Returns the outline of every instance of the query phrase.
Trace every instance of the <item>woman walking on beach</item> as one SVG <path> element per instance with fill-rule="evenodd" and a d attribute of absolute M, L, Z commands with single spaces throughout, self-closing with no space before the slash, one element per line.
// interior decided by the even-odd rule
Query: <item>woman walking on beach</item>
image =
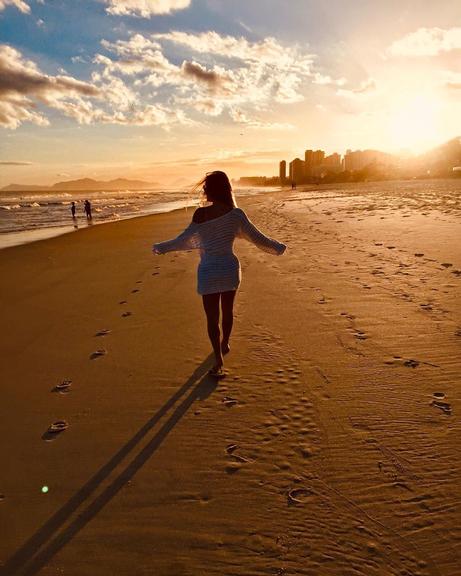
<path fill-rule="evenodd" d="M 198 272 L 198 293 L 202 296 L 204 309 L 206 314 L 208 334 L 214 351 L 215 363 L 209 374 L 217 377 L 223 377 L 223 356 L 230 351 L 229 343 L 233 322 L 233 307 L 235 296 L 241 280 L 241 273 L 239 260 L 233 252 L 233 244 L 236 237 L 243 237 L 263 250 L 276 255 L 282 255 L 287 246 L 266 236 L 254 226 L 243 210 L 237 208 L 228 177 L 224 172 L 216 171 L 210 173 L 199 183 L 203 188 L 206 199 L 212 205 L 199 208 L 194 213 L 191 224 L 175 239 L 153 245 L 154 254 L 162 254 L 172 251 L 199 249 L 201 256 Z M 219 326 L 220 306 L 222 313 L 222 340 Z"/>

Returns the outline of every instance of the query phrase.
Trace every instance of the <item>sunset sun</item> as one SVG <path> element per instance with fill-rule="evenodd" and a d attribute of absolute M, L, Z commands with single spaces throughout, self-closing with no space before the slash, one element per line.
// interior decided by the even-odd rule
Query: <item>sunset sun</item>
<path fill-rule="evenodd" d="M 441 103 L 435 96 L 423 95 L 412 95 L 396 102 L 389 114 L 389 124 L 388 124 L 391 140 L 395 149 L 407 149 L 414 153 L 418 153 L 436 145 L 440 140 L 440 132 L 439 119 Z"/>

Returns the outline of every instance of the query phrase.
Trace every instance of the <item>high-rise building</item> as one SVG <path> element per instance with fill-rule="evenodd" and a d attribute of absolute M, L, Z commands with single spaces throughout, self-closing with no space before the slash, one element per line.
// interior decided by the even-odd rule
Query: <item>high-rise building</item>
<path fill-rule="evenodd" d="M 320 166 L 323 162 L 323 160 L 325 156 L 325 152 L 321 150 L 316 150 L 312 155 L 312 165 L 315 166 Z"/>
<path fill-rule="evenodd" d="M 289 171 L 290 181 L 295 183 L 300 183 L 304 181 L 304 167 L 305 163 L 299 158 L 295 158 L 289 165 Z"/>
<path fill-rule="evenodd" d="M 362 151 L 353 151 L 349 149 L 346 152 L 344 159 L 345 171 L 352 171 L 359 170 L 363 167 L 362 156 Z"/>
<path fill-rule="evenodd" d="M 279 165 L 279 171 L 280 183 L 283 184 L 286 180 L 286 161 L 284 160 L 282 160 Z"/>
<path fill-rule="evenodd" d="M 324 167 L 328 167 L 329 169 L 338 170 L 341 168 L 341 157 L 338 153 L 334 153 L 330 155 L 325 157 L 322 164 Z"/>
<path fill-rule="evenodd" d="M 305 153 L 304 169 L 305 175 L 306 180 L 310 178 L 312 174 L 312 165 L 313 151 L 311 150 L 306 150 Z"/>
<path fill-rule="evenodd" d="M 344 169 L 348 171 L 354 171 L 361 170 L 371 165 L 385 167 L 391 165 L 395 162 L 391 155 L 380 151 L 374 150 L 355 151 L 347 150 L 344 160 Z"/>

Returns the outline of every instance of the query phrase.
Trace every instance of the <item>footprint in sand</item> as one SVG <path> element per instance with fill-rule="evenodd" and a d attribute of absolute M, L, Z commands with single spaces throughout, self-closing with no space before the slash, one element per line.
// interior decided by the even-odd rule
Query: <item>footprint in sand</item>
<path fill-rule="evenodd" d="M 440 400 L 444 398 L 445 398 L 445 394 L 441 392 L 434 392 L 433 395 L 436 399 Z"/>
<path fill-rule="evenodd" d="M 0 502 L 3 502 L 5 499 L 5 495 L 1 493 L 0 496 Z"/>
<path fill-rule="evenodd" d="M 142 280 L 138 280 L 137 282 L 136 280 L 136 284 L 141 284 L 142 282 Z"/>
<path fill-rule="evenodd" d="M 98 350 L 97 350 L 90 355 L 90 359 L 92 360 L 98 358 L 107 354 L 107 351 L 104 349 L 100 349 Z"/>
<path fill-rule="evenodd" d="M 445 414 L 450 415 L 452 414 L 451 406 L 449 403 L 441 401 L 442 400 L 432 400 L 431 405 L 442 410 Z"/>
<path fill-rule="evenodd" d="M 125 300 L 123 300 L 119 302 L 120 305 L 127 304 L 127 301 Z"/>
<path fill-rule="evenodd" d="M 107 329 L 103 329 L 99 331 L 94 335 L 97 337 L 102 337 L 107 335 L 111 333 L 111 330 Z"/>
<path fill-rule="evenodd" d="M 127 311 L 123 313 L 122 316 L 123 317 L 127 317 L 132 315 L 132 313 L 128 311 Z"/>
<path fill-rule="evenodd" d="M 423 257 L 424 255 L 424 253 L 415 253 L 414 256 L 417 257 Z"/>
<path fill-rule="evenodd" d="M 137 293 L 141 290 L 137 289 L 134 289 L 130 292 L 133 293 Z"/>
<path fill-rule="evenodd" d="M 66 393 L 70 391 L 70 388 L 72 384 L 72 380 L 66 379 L 57 384 L 53 389 L 53 391 L 62 393 Z"/>
<path fill-rule="evenodd" d="M 241 463 L 237 462 L 231 462 L 226 466 L 225 470 L 227 474 L 233 474 L 237 472 L 241 469 L 242 465 Z"/>
<path fill-rule="evenodd" d="M 456 276 L 461 276 L 461 270 L 453 270 L 452 273 L 453 274 Z"/>
<path fill-rule="evenodd" d="M 237 461 L 237 462 L 242 463 L 250 463 L 253 461 L 239 454 L 235 453 L 239 448 L 240 447 L 236 444 L 229 444 L 226 448 L 226 453 Z"/>
<path fill-rule="evenodd" d="M 239 403 L 238 400 L 235 399 L 231 397 L 227 397 L 227 396 L 222 399 L 222 402 L 225 406 L 230 407 L 238 404 Z"/>
<path fill-rule="evenodd" d="M 50 433 L 58 433 L 62 432 L 68 428 L 69 427 L 68 423 L 64 420 L 58 420 L 50 425 L 48 429 L 49 434 Z"/>
<path fill-rule="evenodd" d="M 154 272 L 153 271 L 152 276 L 158 275 L 160 273 L 158 272 Z"/>
<path fill-rule="evenodd" d="M 441 266 L 445 268 L 449 268 L 453 266 L 453 264 L 449 263 L 442 263 Z"/>
<path fill-rule="evenodd" d="M 54 422 L 53 422 L 42 436 L 42 440 L 49 441 L 53 440 L 63 432 L 68 429 L 69 425 L 66 420 L 59 420 Z"/>
<path fill-rule="evenodd" d="M 368 337 L 364 332 L 358 331 L 354 334 L 354 335 L 356 339 L 363 340 L 369 339 L 368 338 Z"/>
<path fill-rule="evenodd" d="M 292 505 L 297 504 L 303 504 L 307 502 L 313 494 L 313 491 L 303 488 L 295 488 L 290 490 L 287 494 L 287 498 L 288 504 Z"/>
<path fill-rule="evenodd" d="M 403 362 L 403 365 L 407 367 L 416 368 L 418 365 L 419 367 L 420 362 L 414 359 L 408 359 Z"/>

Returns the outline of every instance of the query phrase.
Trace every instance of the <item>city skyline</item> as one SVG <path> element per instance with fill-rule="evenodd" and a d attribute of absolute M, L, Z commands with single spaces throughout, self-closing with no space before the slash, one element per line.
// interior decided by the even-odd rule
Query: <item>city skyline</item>
<path fill-rule="evenodd" d="M 420 153 L 459 135 L 461 128 L 461 70 L 458 58 L 461 40 L 457 2 L 444 0 L 436 5 L 418 0 L 380 4 L 371 0 L 346 7 L 338 0 L 325 4 L 311 0 L 292 0 L 288 10 L 283 0 L 263 0 L 224 2 L 217 0 L 85 0 L 77 4 L 66 0 L 1 0 L 0 5 L 0 187 L 13 182 L 49 184 L 61 179 L 87 177 L 104 180 L 121 176 L 169 183 L 184 178 L 191 182 L 218 165 L 233 177 L 257 173 L 270 175 L 280 157 L 294 157 L 306 142 L 315 142 L 318 149 L 344 152 L 347 148 Z"/>

